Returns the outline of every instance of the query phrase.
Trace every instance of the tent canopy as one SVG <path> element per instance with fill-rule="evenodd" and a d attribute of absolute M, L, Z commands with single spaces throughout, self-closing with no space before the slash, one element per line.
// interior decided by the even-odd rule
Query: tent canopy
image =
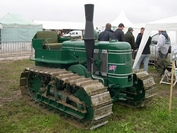
<path fill-rule="evenodd" d="M 172 17 L 156 21 L 152 22 L 146 24 L 145 29 L 140 45 L 138 52 L 133 65 L 133 67 L 134 69 L 141 55 L 145 45 L 148 39 L 148 38 L 153 30 L 158 30 L 156 31 L 160 30 L 171 31 L 175 31 L 177 33 L 177 16 L 173 16 L 175 17 Z M 177 34 L 176 35 L 176 41 L 177 39 Z M 177 44 L 177 42 L 174 43 Z"/>
<path fill-rule="evenodd" d="M 67 29 L 71 29 L 84 30 L 85 28 L 85 23 L 72 22 L 68 22 L 56 21 L 36 21 L 34 22 L 43 24 L 43 28 L 46 29 L 61 29 L 59 30 Z"/>
<path fill-rule="evenodd" d="M 124 12 L 122 10 L 121 12 L 117 18 L 113 21 L 111 23 L 112 26 L 114 26 L 118 27 L 119 23 L 123 23 L 125 27 L 131 27 L 136 28 L 138 27 L 131 22 L 130 21 L 126 16 Z"/>
<path fill-rule="evenodd" d="M 36 32 L 39 31 L 43 30 L 42 25 L 43 24 L 38 24 L 34 22 L 31 20 L 26 19 L 23 15 L 19 14 L 12 14 L 8 13 L 8 14 L 1 18 L 0 21 L 1 30 L 0 35 L 1 35 L 1 39 L 0 41 L 6 42 L 11 41 L 31 41 Z"/>
<path fill-rule="evenodd" d="M 23 15 L 19 14 L 11 14 L 9 13 L 7 14 L 3 17 L 0 19 L 0 23 L 2 26 L 3 27 L 22 27 L 31 28 L 35 27 L 38 28 L 36 27 L 41 28 L 42 26 L 42 24 L 38 24 L 32 21 L 33 20 L 26 19 Z"/>

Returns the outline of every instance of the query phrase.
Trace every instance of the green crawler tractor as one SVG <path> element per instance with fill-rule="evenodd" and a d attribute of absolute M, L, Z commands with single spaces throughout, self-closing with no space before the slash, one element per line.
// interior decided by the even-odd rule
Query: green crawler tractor
<path fill-rule="evenodd" d="M 155 83 L 153 78 L 146 71 L 132 71 L 132 53 L 130 44 L 125 42 L 119 42 L 114 40 L 110 41 L 96 41 L 94 37 L 93 18 L 93 9 L 94 5 L 86 3 L 85 8 L 86 24 L 84 38 L 83 40 L 69 40 L 58 38 L 55 32 L 51 31 L 38 31 L 32 40 L 32 46 L 35 51 L 34 56 L 29 59 L 35 62 L 35 67 L 25 68 L 20 77 L 20 88 L 24 99 L 32 101 L 57 112 L 61 115 L 72 121 L 75 121 L 84 128 L 94 129 L 108 123 L 109 118 L 113 112 L 112 111 L 113 102 L 119 102 L 126 105 L 135 107 L 144 106 L 149 103 L 152 97 L 156 94 Z"/>

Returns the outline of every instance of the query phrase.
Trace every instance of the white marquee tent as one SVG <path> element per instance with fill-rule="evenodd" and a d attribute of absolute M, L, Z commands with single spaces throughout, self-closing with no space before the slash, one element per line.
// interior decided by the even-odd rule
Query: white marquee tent
<path fill-rule="evenodd" d="M 5 15 L 5 16 L 0 19 L 0 31 L 1 41 L 6 41 L 4 42 L 11 41 L 31 41 L 31 40 L 34 36 L 37 31 L 39 31 L 43 30 L 42 25 L 43 24 L 38 24 L 34 22 L 33 21 L 26 18 L 23 15 L 19 14 L 11 14 L 9 13 Z"/>
<path fill-rule="evenodd" d="M 61 29 L 59 30 L 67 29 L 82 30 L 86 29 L 85 28 L 85 23 L 72 22 L 68 22 L 56 21 L 37 21 L 37 20 L 34 22 L 38 23 L 42 23 L 43 24 L 43 28 L 46 29 Z"/>
<path fill-rule="evenodd" d="M 117 26 L 121 23 L 123 23 L 125 27 L 124 29 L 124 32 L 126 32 L 128 28 L 128 27 L 132 27 L 135 31 L 135 29 L 139 29 L 137 28 L 139 27 L 134 24 L 128 19 L 123 11 L 121 11 L 121 12 L 117 18 L 113 21 L 111 23 L 113 32 L 114 31 L 119 27 Z M 105 30 L 105 26 L 104 24 L 101 28 L 102 31 Z"/>
<path fill-rule="evenodd" d="M 141 42 L 138 52 L 133 65 L 133 67 L 134 69 L 137 63 L 144 48 L 144 46 L 146 43 L 148 39 L 148 38 L 153 30 L 157 30 L 156 31 L 160 30 L 164 30 L 168 32 L 169 31 L 175 31 L 176 34 L 175 39 L 177 41 L 177 16 L 173 16 L 175 17 L 172 17 L 156 21 L 152 22 L 146 24 L 145 29 Z M 175 42 L 176 45 L 177 43 L 177 42 Z"/>
<path fill-rule="evenodd" d="M 111 23 L 112 26 L 116 26 L 116 29 L 118 27 L 119 23 L 123 23 L 125 27 L 131 27 L 136 28 L 138 27 L 134 24 L 128 19 L 123 11 L 121 11 L 121 12 L 117 18 L 113 21 Z"/>
<path fill-rule="evenodd" d="M 133 34 L 136 40 L 136 36 L 138 35 L 140 28 L 140 27 L 134 24 L 128 19 L 123 11 L 121 11 L 121 12 L 117 18 L 113 21 L 111 23 L 113 32 L 114 31 L 119 27 L 117 26 L 121 23 L 123 23 L 125 27 L 123 31 L 124 31 L 125 34 L 130 26 L 131 27 L 134 29 Z"/>

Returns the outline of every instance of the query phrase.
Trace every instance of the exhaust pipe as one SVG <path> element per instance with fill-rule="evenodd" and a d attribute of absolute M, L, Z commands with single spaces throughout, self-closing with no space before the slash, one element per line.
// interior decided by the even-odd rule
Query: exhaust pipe
<path fill-rule="evenodd" d="M 85 31 L 84 40 L 83 38 L 85 45 L 87 60 L 87 71 L 90 72 L 91 72 L 91 66 L 93 58 L 94 50 L 94 43 L 95 45 L 94 40 L 95 42 L 94 33 L 93 19 L 94 5 L 92 4 L 86 4 L 85 7 L 85 16 L 86 20 Z"/>
<path fill-rule="evenodd" d="M 87 60 L 87 71 L 91 73 L 91 77 L 94 79 L 96 79 L 102 81 L 102 82 L 104 86 L 104 80 L 101 78 L 93 75 L 93 60 L 94 50 L 95 38 L 94 33 L 93 18 L 94 5 L 92 4 L 86 4 L 85 7 L 85 14 L 86 20 L 85 31 L 84 40 L 86 52 Z"/>

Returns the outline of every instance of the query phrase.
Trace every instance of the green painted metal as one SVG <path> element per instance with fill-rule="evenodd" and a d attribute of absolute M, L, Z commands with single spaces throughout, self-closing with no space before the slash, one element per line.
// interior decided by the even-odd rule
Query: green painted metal
<path fill-rule="evenodd" d="M 126 89 L 131 93 L 127 94 L 127 97 L 131 98 L 132 99 L 134 100 L 131 100 L 132 104 L 136 106 L 137 105 L 141 104 L 144 99 L 145 95 L 145 90 L 143 84 L 143 82 L 139 79 L 135 76 L 137 75 L 133 75 L 133 79 L 134 83 L 132 87 Z M 136 87 L 136 91 L 135 89 Z"/>
<path fill-rule="evenodd" d="M 90 77 L 90 75 L 87 71 L 87 70 L 83 65 L 79 64 L 75 65 L 73 65 L 68 68 L 68 71 L 72 71 L 73 73 L 77 73 L 78 75 L 86 77 Z"/>
<path fill-rule="evenodd" d="M 139 94 L 140 98 L 134 96 L 126 93 L 123 93 L 123 89 L 127 91 L 132 92 L 135 90 L 133 86 L 132 61 L 132 55 L 131 48 L 130 44 L 126 42 L 110 41 L 95 41 L 95 45 L 94 49 L 98 49 L 98 59 L 94 60 L 94 65 L 97 69 L 98 73 L 97 74 L 93 73 L 95 75 L 103 79 L 105 84 L 103 85 L 108 86 L 108 90 L 109 90 L 112 97 L 113 101 L 117 101 L 121 99 L 125 99 L 128 97 L 133 97 L 131 98 L 140 103 L 144 94 Z M 61 49 L 45 49 L 43 46 L 43 41 L 45 41 L 38 38 L 33 38 L 32 45 L 35 50 L 35 57 L 30 59 L 36 62 L 34 63 L 38 66 L 42 66 L 60 68 L 64 68 L 68 70 L 83 76 L 87 77 L 91 77 L 91 74 L 87 72 L 86 67 L 87 69 L 87 62 L 84 41 L 82 40 L 66 40 L 62 42 L 62 46 Z M 101 53 L 103 50 L 107 51 L 107 55 L 108 59 L 106 69 L 107 67 L 107 71 L 106 75 L 102 75 L 101 69 L 101 65 L 104 65 L 101 61 Z M 140 82 L 137 86 L 136 84 L 135 87 L 142 89 Z M 59 96 L 55 96 L 56 99 Z"/>
<path fill-rule="evenodd" d="M 98 49 L 99 51 L 99 57 L 97 58 L 101 58 L 100 57 L 101 50 L 108 50 L 108 77 L 108 84 L 113 84 L 120 87 L 120 88 L 129 87 L 133 85 L 132 68 L 132 60 L 131 47 L 129 43 L 123 42 L 112 41 L 108 42 L 104 41 L 106 42 L 95 42 L 95 49 Z M 82 41 L 65 41 L 67 42 L 63 42 L 62 47 L 63 50 L 69 50 L 71 54 L 81 60 L 86 60 L 85 49 L 84 42 Z M 98 66 L 99 64 L 99 60 L 95 60 L 95 65 Z M 109 69 L 109 68 L 114 67 L 115 67 L 115 71 L 114 69 Z"/>
<path fill-rule="evenodd" d="M 81 101 L 85 101 L 84 102 L 87 106 L 87 115 L 85 115 L 84 120 L 87 121 L 91 120 L 93 117 L 94 110 L 93 110 L 92 106 L 92 102 L 89 100 L 91 99 L 89 95 L 88 97 L 88 95 L 85 91 L 84 89 L 79 89 L 74 95 L 80 99 Z"/>
<path fill-rule="evenodd" d="M 29 75 L 28 88 L 31 88 L 29 90 L 31 91 L 31 95 L 35 97 L 36 97 L 35 93 L 38 92 L 40 92 L 40 88 L 42 85 L 39 75 L 37 75 L 32 73 Z"/>
<path fill-rule="evenodd" d="M 68 37 L 64 37 L 58 36 L 58 42 L 61 43 L 65 41 L 67 41 L 71 39 Z"/>
<path fill-rule="evenodd" d="M 78 118 L 78 119 L 82 119 L 84 118 L 86 114 L 84 113 L 78 112 L 78 111 L 71 108 L 62 104 L 63 103 L 58 103 L 56 100 L 59 98 L 63 100 L 62 98 L 65 97 L 66 100 L 68 100 L 67 96 L 68 95 L 64 96 L 64 93 L 56 93 L 56 88 L 58 88 L 57 84 L 53 83 L 50 83 L 50 79 L 49 77 L 47 81 L 46 79 L 46 83 L 48 84 L 47 89 L 47 93 L 45 94 L 41 91 L 42 85 L 42 80 L 41 82 L 42 76 L 41 74 L 41 76 L 37 74 L 33 73 L 29 75 L 28 82 L 28 87 L 30 91 L 31 96 L 38 101 L 40 101 L 40 102 L 48 105 L 48 107 L 54 109 L 62 111 L 64 113 L 72 115 Z M 86 97 L 82 98 L 84 100 L 85 98 L 85 102 L 92 104 L 91 103 L 91 102 L 87 100 L 87 98 L 86 94 L 85 95 Z M 49 94 L 54 96 L 54 99 L 48 98 Z M 55 90 L 51 92 L 51 88 Z M 86 117 L 86 121 L 88 118 L 89 117 Z M 77 95 L 78 95 L 78 93 L 74 94 Z M 66 103 L 68 102 L 70 101 L 66 101 Z M 90 115 L 89 118 L 90 119 L 91 119 Z"/>

